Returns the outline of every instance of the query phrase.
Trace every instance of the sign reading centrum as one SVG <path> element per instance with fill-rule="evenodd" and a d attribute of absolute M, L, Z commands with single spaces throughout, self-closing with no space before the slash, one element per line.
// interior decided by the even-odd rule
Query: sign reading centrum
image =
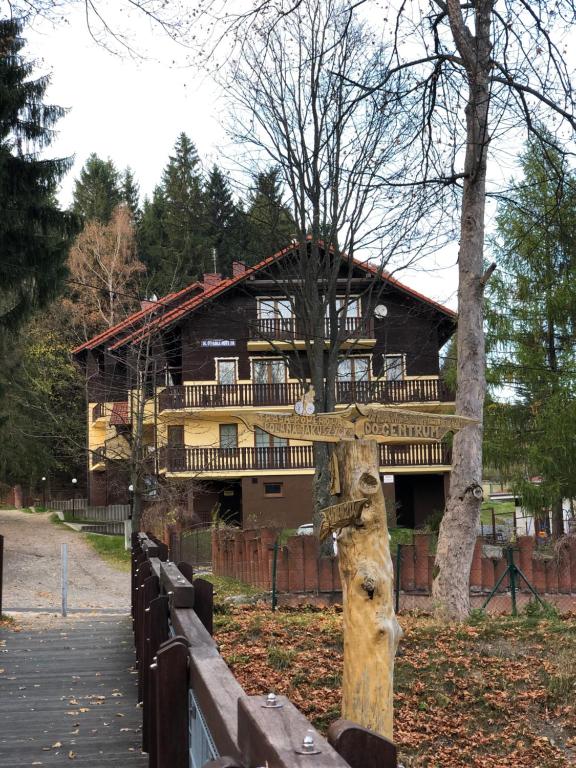
<path fill-rule="evenodd" d="M 363 415 L 355 421 L 355 433 L 358 438 L 371 438 L 381 442 L 418 442 L 439 441 L 450 431 L 457 431 L 475 421 L 464 417 L 444 415 L 434 415 L 420 412 L 397 409 L 378 409 L 374 407 L 356 406 L 357 411 Z"/>
<path fill-rule="evenodd" d="M 398 443 L 439 442 L 449 431 L 457 431 L 476 421 L 472 419 L 458 416 L 440 415 L 384 407 L 376 405 L 368 406 L 355 405 L 340 413 L 320 414 L 307 416 L 278 414 L 263 412 L 257 413 L 233 414 L 252 430 L 259 428 L 275 436 L 307 441 L 338 442 L 342 440 L 371 439 L 381 443 Z"/>

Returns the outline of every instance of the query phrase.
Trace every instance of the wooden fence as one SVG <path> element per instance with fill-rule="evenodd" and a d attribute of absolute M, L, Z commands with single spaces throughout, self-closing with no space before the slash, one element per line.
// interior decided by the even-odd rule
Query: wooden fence
<path fill-rule="evenodd" d="M 273 560 L 273 547 L 279 531 L 269 528 L 247 530 L 220 528 L 212 532 L 212 565 L 214 574 L 231 577 L 267 591 L 272 590 Z M 337 559 L 319 557 L 318 540 L 313 536 L 292 536 L 278 549 L 276 567 L 276 587 L 279 592 L 318 594 L 341 593 L 341 586 Z M 576 539 L 571 539 L 555 554 L 547 557 L 537 550 L 534 537 L 519 536 L 515 547 L 514 560 L 537 591 L 544 594 L 576 594 Z M 431 549 L 432 538 L 430 534 L 421 533 L 413 536 L 412 544 L 402 544 L 400 560 L 393 558 L 394 573 L 400 563 L 399 586 L 404 594 L 430 595 L 435 557 Z M 490 593 L 507 566 L 501 547 L 485 547 L 483 540 L 479 536 L 474 551 L 470 576 L 471 593 Z M 500 591 L 505 591 L 509 585 L 506 577 L 500 586 Z M 521 583 L 518 589 L 527 590 L 526 585 Z"/>
<path fill-rule="evenodd" d="M 390 741 L 349 721 L 339 720 L 330 727 L 326 741 L 286 697 L 270 695 L 247 696 L 219 653 L 212 637 L 213 602 L 212 585 L 203 579 L 194 579 L 191 566 L 167 562 L 167 546 L 151 536 L 140 533 L 132 535 L 132 610 L 138 674 L 138 690 L 143 712 L 142 748 L 149 754 L 149 768 L 251 768 L 268 765 L 274 768 L 379 768 L 397 768 L 396 748 Z"/>

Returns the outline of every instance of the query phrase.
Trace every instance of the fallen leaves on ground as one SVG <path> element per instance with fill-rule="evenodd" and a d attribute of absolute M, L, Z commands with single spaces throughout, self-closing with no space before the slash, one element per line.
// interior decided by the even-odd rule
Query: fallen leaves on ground
<path fill-rule="evenodd" d="M 395 666 L 395 737 L 404 766 L 437 768 L 554 768 L 576 764 L 576 618 L 479 618 L 474 624 L 444 625 L 425 617 L 403 616 L 399 617 L 404 632 Z M 273 693 L 286 695 L 323 732 L 339 716 L 343 642 L 339 610 L 287 609 L 272 613 L 268 607 L 226 607 L 215 617 L 216 637 L 221 653 L 249 695 Z"/>

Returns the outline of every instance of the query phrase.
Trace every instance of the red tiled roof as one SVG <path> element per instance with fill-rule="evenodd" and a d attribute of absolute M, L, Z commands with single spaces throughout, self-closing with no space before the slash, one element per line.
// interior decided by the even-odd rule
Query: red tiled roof
<path fill-rule="evenodd" d="M 128 408 L 128 402 L 115 402 L 112 406 L 110 420 L 110 426 L 119 425 L 126 425 L 130 423 L 130 420 Z"/>
<path fill-rule="evenodd" d="M 195 282 L 176 292 L 171 293 L 155 301 L 149 301 L 145 307 L 130 315 L 120 322 L 97 335 L 72 350 L 72 354 L 77 354 L 85 350 L 95 348 L 108 339 L 112 338 L 141 320 L 157 311 L 161 307 L 170 304 L 195 289 L 202 290 L 202 286 L 200 282 Z"/>
<path fill-rule="evenodd" d="M 170 324 L 185 314 L 217 296 L 233 286 L 243 281 L 259 270 L 275 262 L 293 250 L 295 246 L 291 245 L 253 266 L 246 268 L 245 272 L 235 277 L 225 279 L 215 286 L 197 296 L 190 299 L 179 306 L 165 313 L 150 323 L 146 329 L 138 329 L 128 336 L 111 345 L 110 349 L 114 350 L 131 341 L 135 341 L 146 334 L 152 327 L 155 329 L 164 327 Z"/>
<path fill-rule="evenodd" d="M 152 319 L 144 326 L 137 327 L 130 333 L 123 336 L 110 345 L 110 350 L 114 350 L 145 336 L 152 330 L 160 329 L 174 322 L 184 315 L 216 297 L 245 280 L 255 273 L 279 260 L 295 249 L 290 245 L 273 255 L 246 269 L 242 274 L 223 280 L 215 286 L 196 295 Z M 359 268 L 378 276 L 395 287 L 435 308 L 452 319 L 457 318 L 457 313 L 407 286 L 388 273 L 353 258 L 353 264 Z M 131 324 L 148 314 L 152 310 L 143 310 L 127 318 L 121 323 L 87 342 L 73 351 L 73 355 L 87 348 L 93 348 L 109 338 L 116 336 L 121 331 L 129 328 Z M 195 283 L 177 293 L 171 294 L 159 301 L 158 305 L 172 303 L 192 288 L 201 284 Z"/>

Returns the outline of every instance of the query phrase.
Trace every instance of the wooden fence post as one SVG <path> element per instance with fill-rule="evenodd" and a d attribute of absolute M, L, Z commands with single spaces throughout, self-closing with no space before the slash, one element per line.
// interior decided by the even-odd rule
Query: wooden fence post
<path fill-rule="evenodd" d="M 213 636 L 213 585 L 206 580 L 198 578 L 193 581 L 195 600 L 194 609 L 198 617 L 209 634 Z"/>
<path fill-rule="evenodd" d="M 393 681 L 394 659 L 399 639 L 402 633 L 394 612 L 393 585 L 393 567 L 390 553 L 385 504 L 379 473 L 378 444 L 371 440 L 340 441 L 336 446 L 335 453 L 338 463 L 341 504 L 324 511 L 324 515 L 336 514 L 341 508 L 348 516 L 355 505 L 362 504 L 355 520 L 341 519 L 344 524 L 338 539 L 338 560 L 343 592 L 343 619 L 344 653 L 342 688 L 342 715 L 391 739 L 393 730 Z"/>
<path fill-rule="evenodd" d="M 4 536 L 0 534 L 0 618 L 2 615 L 2 609 L 3 601 L 2 603 L 3 593 L 3 564 L 4 542 Z"/>
<path fill-rule="evenodd" d="M 350 721 L 339 719 L 332 724 L 329 728 L 327 737 L 329 742 L 340 755 L 344 758 L 351 768 L 397 768 L 397 749 L 393 742 L 381 736 Z"/>
<path fill-rule="evenodd" d="M 267 706 L 267 696 L 246 696 L 238 699 L 238 740 L 242 761 L 247 767 L 268 765 L 272 768 L 295 768 L 299 766 L 314 766 L 314 768 L 349 768 L 348 764 L 312 726 L 305 716 L 285 696 L 277 696 L 273 707 Z"/>
<path fill-rule="evenodd" d="M 189 640 L 178 636 L 167 641 L 158 649 L 155 673 L 155 724 L 154 728 L 156 756 L 155 768 L 189 768 L 189 709 L 188 702 L 189 678 L 188 674 Z"/>
<path fill-rule="evenodd" d="M 163 594 L 151 600 L 146 616 L 147 620 L 147 653 L 148 665 L 144 671 L 146 683 L 143 711 L 142 736 L 143 751 L 148 752 L 151 757 L 150 768 L 152 768 L 152 755 L 155 759 L 155 721 L 153 715 L 155 704 L 154 671 L 156 667 L 155 658 L 160 645 L 168 640 L 169 636 L 168 618 L 169 614 L 169 598 Z"/>

